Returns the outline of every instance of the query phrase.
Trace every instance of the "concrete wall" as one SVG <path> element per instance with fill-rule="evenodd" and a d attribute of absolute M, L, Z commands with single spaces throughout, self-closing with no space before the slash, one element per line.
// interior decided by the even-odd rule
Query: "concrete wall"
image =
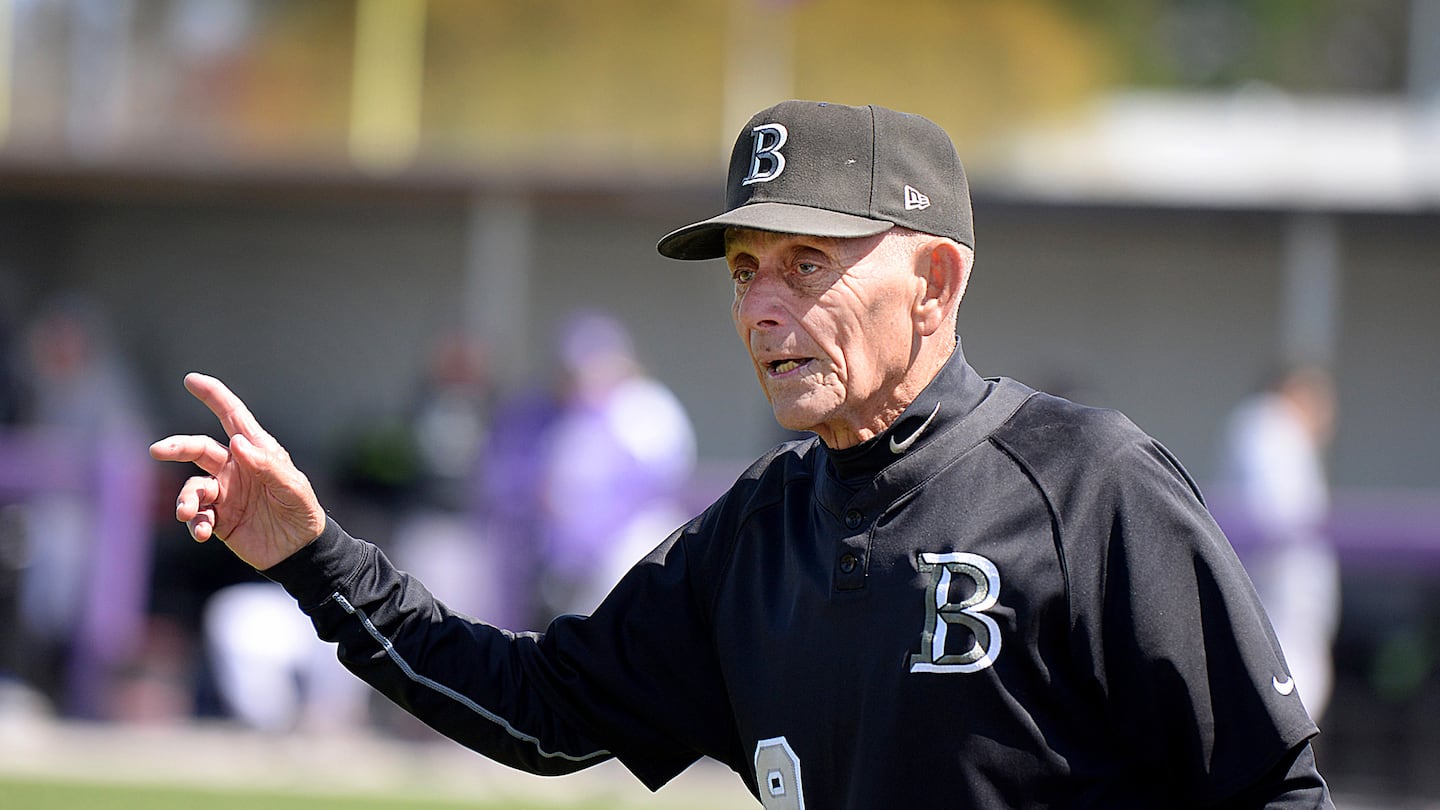
<path fill-rule="evenodd" d="M 243 196 L 155 195 L 141 199 L 72 194 L 64 197 L 0 196 L 0 290 L 22 315 L 55 289 L 83 288 L 110 310 L 165 429 L 208 429 L 208 421 L 178 386 L 184 370 L 203 369 L 225 377 L 301 459 L 321 462 L 353 426 L 402 411 L 421 376 L 431 340 L 459 324 L 476 260 L 468 233 L 473 200 L 461 194 L 294 197 L 278 193 Z M 1202 481 L 1213 472 L 1216 434 L 1228 408 L 1247 392 L 1280 351 L 1277 315 L 1282 306 L 1285 216 L 1276 213 L 1039 206 L 982 197 L 977 200 L 978 266 L 960 316 L 966 354 L 983 373 L 1011 375 L 1091 403 L 1118 407 L 1175 451 Z M 779 436 L 729 323 L 729 283 L 721 263 L 674 263 L 656 255 L 653 242 L 668 229 L 710 212 L 710 199 L 678 194 L 633 200 L 607 195 L 553 195 L 536 198 L 527 309 L 496 349 L 518 358 L 521 378 L 545 377 L 554 327 L 577 306 L 601 306 L 617 312 L 633 330 L 646 364 L 675 389 L 698 425 L 703 459 L 728 476 Z M 1342 271 L 1336 361 L 1341 380 L 1341 427 L 1334 451 L 1337 484 L 1440 489 L 1440 431 L 1432 426 L 1440 324 L 1433 316 L 1440 293 L 1433 236 L 1438 216 L 1353 215 L 1339 218 Z"/>
<path fill-rule="evenodd" d="M 976 277 L 962 313 L 969 357 L 982 371 L 1009 374 L 1073 391 L 1077 399 L 1119 408 L 1172 449 L 1202 481 L 1214 474 L 1217 434 L 1227 412 L 1285 352 L 1281 321 L 1288 214 L 1170 210 L 1078 209 L 999 206 L 983 223 Z M 1433 423 L 1433 401 L 1440 376 L 1440 326 L 1433 314 L 1440 303 L 1440 255 L 1434 243 L 1437 216 L 1350 215 L 1337 217 L 1340 264 L 1335 360 L 1341 421 L 1332 453 L 1334 482 L 1343 487 L 1437 488 L 1440 484 L 1440 432 Z"/>

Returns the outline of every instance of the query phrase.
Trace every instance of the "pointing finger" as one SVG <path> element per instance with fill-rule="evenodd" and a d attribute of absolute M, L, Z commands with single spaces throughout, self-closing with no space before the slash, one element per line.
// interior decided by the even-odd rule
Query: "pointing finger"
<path fill-rule="evenodd" d="M 257 442 L 268 436 L 243 401 L 218 379 L 209 375 L 193 372 L 186 375 L 184 382 L 186 388 L 215 414 L 229 437 L 241 432 Z"/>

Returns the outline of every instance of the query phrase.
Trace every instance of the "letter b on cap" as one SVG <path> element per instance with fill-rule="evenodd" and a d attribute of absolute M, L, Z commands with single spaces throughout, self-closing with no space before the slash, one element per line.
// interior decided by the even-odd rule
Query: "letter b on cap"
<path fill-rule="evenodd" d="M 773 123 L 755 126 L 752 130 L 753 143 L 751 163 L 749 174 L 742 180 L 742 185 L 772 181 L 783 172 L 785 167 L 785 156 L 779 151 L 788 138 L 788 131 L 782 124 Z"/>

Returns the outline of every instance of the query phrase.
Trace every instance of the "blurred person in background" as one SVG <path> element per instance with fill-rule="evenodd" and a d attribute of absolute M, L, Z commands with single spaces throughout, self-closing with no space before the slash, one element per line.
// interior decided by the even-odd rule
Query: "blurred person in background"
<path fill-rule="evenodd" d="M 19 463 L 18 454 L 11 446 L 20 412 L 21 393 L 15 346 L 18 332 L 14 315 L 8 305 L 17 298 L 11 287 L 5 266 L 0 265 L 0 622 L 12 631 L 0 633 L 0 714 L 4 713 L 8 700 L 29 701 L 34 697 L 18 678 L 22 653 L 20 633 L 12 630 L 18 626 L 18 603 L 19 576 L 25 545 L 23 511 L 18 492 L 6 485 L 22 478 L 26 472 Z"/>
<path fill-rule="evenodd" d="M 484 348 L 461 331 L 447 331 L 434 337 L 424 361 L 414 400 L 402 420 L 369 428 L 366 444 L 372 454 L 361 462 L 347 458 L 350 482 L 385 506 L 386 550 L 399 564 L 420 576 L 458 610 L 484 616 L 498 599 L 487 577 L 491 564 L 472 502 L 475 477 L 489 434 L 490 389 Z M 283 589 L 269 582 L 241 582 L 222 587 L 207 599 L 203 612 L 204 647 L 223 710 L 244 726 L 269 733 L 333 733 L 366 730 L 373 722 L 391 725 L 392 715 L 372 712 L 368 689 L 337 662 L 333 645 L 320 641 Z M 362 482 L 365 470 L 379 474 Z"/>
<path fill-rule="evenodd" d="M 33 493 L 26 508 L 27 541 L 19 597 L 21 628 L 28 650 L 25 661 L 31 682 L 45 691 L 63 714 L 103 720 L 116 712 L 116 675 L 134 664 L 145 641 L 152 538 L 150 507 L 154 484 L 154 467 L 136 462 L 134 453 L 144 446 L 149 428 L 135 381 L 97 306 L 78 295 L 65 295 L 43 307 L 26 329 L 25 386 L 29 392 L 20 425 L 52 453 L 48 461 L 67 470 L 53 488 Z"/>
<path fill-rule="evenodd" d="M 492 569 L 489 551 L 475 501 L 475 483 L 490 435 L 492 395 L 486 352 L 481 344 L 461 331 L 443 333 L 433 341 L 415 402 L 409 410 L 407 425 L 413 457 L 413 480 L 405 488 L 407 493 L 398 500 L 391 543 L 386 547 L 402 565 L 427 579 L 461 611 L 474 615 L 485 615 L 498 600 L 493 587 L 475 587 L 480 578 Z"/>
<path fill-rule="evenodd" d="M 541 384 L 530 385 L 505 398 L 496 412 L 479 482 L 479 506 L 495 568 L 489 573 L 502 599 L 492 609 L 512 627 L 543 627 L 558 614 L 588 612 L 631 565 L 653 546 L 654 537 L 668 533 L 689 518 L 677 503 L 690 482 L 695 460 L 695 433 L 683 406 L 668 388 L 643 370 L 626 327 L 610 313 L 589 309 L 569 313 L 555 328 L 551 347 L 554 374 Z"/>
<path fill-rule="evenodd" d="M 369 721 L 369 690 L 336 661 L 334 646 L 317 639 L 309 622 L 293 609 L 293 600 L 276 584 L 266 581 L 233 584 L 216 591 L 205 603 L 203 625 L 206 649 L 218 694 L 228 715 L 247 727 L 267 733 L 342 733 L 366 729 Z"/>
<path fill-rule="evenodd" d="M 1235 538 L 1247 569 L 1271 619 L 1299 693 L 1315 720 L 1322 719 L 1331 697 L 1333 676 L 1331 649 L 1340 615 L 1340 574 L 1337 553 L 1324 531 L 1330 505 L 1324 454 L 1334 430 L 1336 411 L 1333 380 L 1323 368 L 1299 365 L 1274 374 L 1260 391 L 1241 403 L 1231 413 L 1225 428 L 1223 474 L 1236 503 L 1236 513 L 1227 529 Z"/>
<path fill-rule="evenodd" d="M 443 334 L 435 340 L 410 421 L 417 458 L 418 478 L 415 499 L 419 506 L 452 514 L 469 511 L 473 478 L 488 439 L 492 395 L 485 348 L 462 332 Z"/>
<path fill-rule="evenodd" d="M 22 397 L 21 374 L 18 368 L 16 344 L 19 331 L 16 327 L 18 321 L 8 309 L 0 305 L 0 430 L 8 429 L 16 423 L 20 416 Z M 0 276 L 0 295 L 14 295 L 5 284 Z"/>
<path fill-rule="evenodd" d="M 541 543 L 539 605 L 544 621 L 563 613 L 591 613 L 624 573 L 653 547 L 656 538 L 666 536 L 690 517 L 679 505 L 695 465 L 696 443 L 693 427 L 681 403 L 667 387 L 646 372 L 636 357 L 631 337 L 619 319 L 598 311 L 581 311 L 567 318 L 560 329 L 558 355 L 565 378 L 560 412 L 539 443 L 543 467 L 541 478 L 544 528 Z"/>
<path fill-rule="evenodd" d="M 481 458 L 475 485 L 475 505 L 487 548 L 491 549 L 493 568 L 479 581 L 492 584 L 496 598 L 493 615 L 502 626 L 523 629 L 542 627 L 548 620 L 539 598 L 541 565 L 547 527 L 546 486 L 549 455 L 541 449 L 563 412 L 564 398 L 560 379 L 550 379 L 541 384 L 528 385 L 501 397 L 492 417 L 490 437 Z"/>

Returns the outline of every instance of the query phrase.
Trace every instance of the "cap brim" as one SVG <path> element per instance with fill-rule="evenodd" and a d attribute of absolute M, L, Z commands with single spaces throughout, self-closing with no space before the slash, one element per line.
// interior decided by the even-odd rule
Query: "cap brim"
<path fill-rule="evenodd" d="M 761 202 L 742 206 L 715 217 L 680 228 L 663 237 L 657 245 L 658 252 L 667 257 L 682 260 L 703 260 L 719 258 L 725 256 L 724 235 L 726 229 L 734 227 L 785 233 L 842 238 L 853 238 L 871 236 L 887 231 L 895 225 L 892 221 L 868 218 L 800 205 L 772 202 Z"/>

